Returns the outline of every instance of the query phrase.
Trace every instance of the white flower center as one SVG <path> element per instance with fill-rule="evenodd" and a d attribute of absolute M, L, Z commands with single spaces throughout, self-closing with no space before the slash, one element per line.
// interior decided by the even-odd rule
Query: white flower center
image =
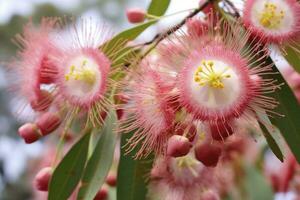
<path fill-rule="evenodd" d="M 293 27 L 294 21 L 293 13 L 291 9 L 287 3 L 285 1 L 281 0 L 259 0 L 254 3 L 253 8 L 251 12 L 251 17 L 253 22 L 255 26 L 259 27 L 270 33 L 279 33 L 277 34 L 289 32 Z"/>
<path fill-rule="evenodd" d="M 196 102 L 205 107 L 215 109 L 221 109 L 234 103 L 239 96 L 241 88 L 240 87 L 240 81 L 238 76 L 234 70 L 229 65 L 222 61 L 216 60 L 202 60 L 201 64 L 197 67 L 195 67 L 194 73 L 191 79 L 191 83 L 190 83 L 192 95 L 193 98 Z"/>
<path fill-rule="evenodd" d="M 65 72 L 65 85 L 67 88 L 69 93 L 74 96 L 79 97 L 85 97 L 89 95 L 93 94 L 97 92 L 101 86 L 101 72 L 100 72 L 98 64 L 91 58 L 83 55 L 76 57 L 70 61 Z"/>

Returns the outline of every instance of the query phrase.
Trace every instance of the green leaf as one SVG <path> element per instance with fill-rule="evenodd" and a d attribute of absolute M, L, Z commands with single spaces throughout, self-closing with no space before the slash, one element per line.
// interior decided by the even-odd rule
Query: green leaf
<path fill-rule="evenodd" d="M 90 137 L 90 133 L 86 133 L 69 151 L 62 160 L 55 170 L 52 177 L 49 188 L 49 193 L 48 200 L 67 200 L 68 198 L 76 187 L 83 173 L 84 167 L 87 159 L 89 142 Z"/>
<path fill-rule="evenodd" d="M 271 78 L 276 80 L 280 83 L 285 83 L 281 87 L 281 89 L 277 90 L 271 94 L 280 104 L 274 111 L 281 114 L 285 117 L 280 117 L 276 116 L 270 119 L 272 123 L 277 126 L 280 130 L 282 135 L 299 163 L 300 163 L 300 150 L 299 146 L 300 142 L 300 125 L 299 121 L 300 117 L 300 107 L 295 96 L 290 88 L 278 70 L 275 65 L 271 69 L 277 74 L 268 75 L 267 78 Z M 273 62 L 269 57 L 266 64 Z"/>
<path fill-rule="evenodd" d="M 95 196 L 103 184 L 112 164 L 113 160 L 114 152 L 117 139 L 117 134 L 113 132 L 117 118 L 114 109 L 109 114 L 105 121 L 104 126 L 101 132 L 101 136 L 95 148 L 93 153 L 86 166 L 79 191 L 77 199 L 80 200 L 93 200 Z"/>
<path fill-rule="evenodd" d="M 299 73 L 300 73 L 300 53 L 296 51 L 292 48 L 287 46 L 286 48 L 285 46 L 285 49 L 286 53 L 283 53 L 283 54 L 285 58 L 292 67 Z"/>
<path fill-rule="evenodd" d="M 267 182 L 263 175 L 255 168 L 253 166 L 247 165 L 245 167 L 245 174 L 244 185 L 247 193 L 248 199 L 249 200 L 272 200 L 274 199 L 274 195 L 271 187 Z"/>
<path fill-rule="evenodd" d="M 148 8 L 148 13 L 152 15 L 158 16 L 162 16 L 166 11 L 170 3 L 170 0 L 152 0 L 150 6 Z"/>
<path fill-rule="evenodd" d="M 102 46 L 104 48 L 105 52 L 112 51 L 110 50 L 115 49 L 116 55 L 118 62 L 117 64 L 119 64 L 122 57 L 122 56 L 126 56 L 130 54 L 131 52 L 131 48 L 127 47 L 129 48 L 123 50 L 122 47 L 125 46 L 128 41 L 131 41 L 135 39 L 146 29 L 150 26 L 154 24 L 159 20 L 155 19 L 154 19 L 138 25 L 134 27 L 121 32 L 115 36 L 109 41 Z M 148 11 L 148 13 L 153 15 L 160 16 L 164 14 L 168 7 L 170 2 L 170 0 L 153 0 L 150 5 Z M 137 49 L 132 49 L 133 52 Z M 113 64 L 116 65 L 116 63 Z"/>
<path fill-rule="evenodd" d="M 118 46 L 118 42 L 119 44 L 123 43 L 124 45 L 124 41 L 128 41 L 126 42 L 133 40 L 138 36 L 147 28 L 153 24 L 157 22 L 157 20 L 152 20 L 138 25 L 132 28 L 126 30 L 118 34 L 105 44 L 102 46 L 105 46 L 105 49 L 111 49 L 116 46 Z"/>
<path fill-rule="evenodd" d="M 134 151 L 127 155 L 126 155 L 124 148 L 121 148 L 121 156 L 119 165 L 118 169 L 117 186 L 117 200 L 123 200 L 125 196 L 127 200 L 141 200 L 146 198 L 147 189 L 146 180 L 146 175 L 150 170 L 152 165 L 153 159 L 152 155 L 145 159 L 139 160 L 133 160 L 133 156 L 136 152 Z M 130 133 L 126 134 L 123 134 L 121 138 L 121 147 L 125 145 L 127 141 L 132 135 L 134 133 Z"/>
<path fill-rule="evenodd" d="M 262 130 L 263 135 L 264 135 L 269 146 L 272 151 L 281 162 L 283 162 L 284 158 L 283 154 L 279 145 L 281 141 L 277 140 L 277 141 L 275 140 L 279 138 L 275 136 L 279 136 L 281 134 L 278 128 L 273 125 L 264 111 L 262 112 L 256 110 L 256 113 L 259 119 L 259 124 Z"/>

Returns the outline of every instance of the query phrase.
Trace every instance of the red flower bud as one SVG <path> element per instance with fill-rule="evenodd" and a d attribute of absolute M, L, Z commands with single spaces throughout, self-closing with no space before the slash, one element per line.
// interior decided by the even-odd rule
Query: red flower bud
<path fill-rule="evenodd" d="M 36 189 L 40 191 L 48 191 L 48 187 L 52 174 L 52 169 L 51 167 L 48 167 L 41 169 L 37 174 L 34 179 L 34 184 Z"/>
<path fill-rule="evenodd" d="M 203 163 L 205 166 L 210 167 L 215 167 L 217 164 L 221 155 L 222 151 L 220 147 L 214 144 L 208 143 L 209 142 L 196 146 L 195 151 L 195 155 L 196 159 Z"/>
<path fill-rule="evenodd" d="M 144 21 L 146 17 L 146 13 L 145 10 L 138 8 L 131 8 L 127 10 L 126 9 L 126 13 L 128 21 L 132 23 L 139 23 Z"/>
<path fill-rule="evenodd" d="M 217 141 L 225 141 L 226 138 L 233 134 L 233 129 L 229 123 L 227 122 L 217 122 L 219 123 L 211 124 L 210 125 L 210 130 L 212 138 Z"/>
<path fill-rule="evenodd" d="M 173 136 L 169 138 L 167 146 L 167 155 L 170 156 L 175 157 L 179 157 L 184 156 L 188 154 L 190 149 L 192 146 L 192 145 L 188 139 L 189 138 L 187 138 L 183 136 L 177 135 L 173 135 Z"/>
<path fill-rule="evenodd" d="M 30 123 L 26 123 L 19 128 L 18 132 L 20 136 L 24 139 L 27 144 L 28 144 L 32 143 L 36 141 L 42 136 L 40 131 L 38 127 L 34 124 Z"/>
<path fill-rule="evenodd" d="M 58 114 L 50 112 L 48 112 L 43 114 L 37 119 L 36 123 L 37 125 L 40 129 L 43 136 L 44 136 L 52 132 L 58 128 L 61 122 L 61 120 Z"/>
<path fill-rule="evenodd" d="M 108 185 L 113 187 L 116 186 L 117 180 L 116 174 L 114 172 L 110 172 L 107 177 L 106 180 L 106 182 Z"/>
<path fill-rule="evenodd" d="M 95 197 L 94 200 L 103 200 L 107 199 L 108 195 L 108 188 L 104 186 L 98 191 L 98 192 Z"/>

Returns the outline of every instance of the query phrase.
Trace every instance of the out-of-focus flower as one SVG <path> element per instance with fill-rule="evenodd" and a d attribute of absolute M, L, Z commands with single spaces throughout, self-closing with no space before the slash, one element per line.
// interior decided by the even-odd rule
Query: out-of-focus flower
<path fill-rule="evenodd" d="M 170 157 L 161 157 L 156 160 L 153 168 L 151 172 L 151 178 L 148 195 L 149 199 L 154 200 L 174 200 L 172 199 L 189 200 L 198 199 L 209 191 L 215 195 L 213 196 L 219 197 L 220 187 L 222 178 L 224 182 L 225 181 L 220 174 L 216 173 L 216 168 L 208 168 L 202 165 L 191 153 L 183 157 L 174 158 Z"/>
<path fill-rule="evenodd" d="M 15 40 L 20 48 L 16 59 L 9 64 L 9 68 L 14 79 L 13 89 L 17 90 L 24 99 L 24 96 L 31 105 L 34 110 L 39 111 L 47 110 L 51 102 L 51 95 L 46 91 L 42 89 L 42 84 L 50 84 L 54 82 L 55 75 L 58 73 L 55 65 L 48 56 L 58 50 L 53 45 L 53 34 L 58 25 L 58 18 L 43 18 L 39 27 L 34 26 L 32 22 L 29 22 L 24 28 L 23 33 L 16 36 Z"/>
<path fill-rule="evenodd" d="M 289 45 L 294 45 L 294 41 L 299 37 L 300 25 L 300 7 L 299 3 L 295 0 L 246 0 L 244 7 L 244 13 L 242 18 L 245 24 L 254 35 L 259 37 L 263 42 L 270 43 Z"/>
<path fill-rule="evenodd" d="M 130 100 L 124 108 L 127 114 L 127 115 L 124 119 L 120 121 L 120 132 L 126 132 L 135 131 L 134 136 L 128 141 L 129 151 L 136 147 L 139 142 L 143 142 L 136 156 L 139 157 L 147 155 L 153 151 L 160 153 L 164 152 L 169 137 L 171 133 L 169 131 L 172 127 L 175 117 L 175 112 L 169 103 L 171 98 L 167 97 L 170 88 L 171 87 L 164 82 L 164 78 L 151 68 L 151 64 L 147 61 L 145 61 L 138 72 L 133 72 L 133 79 L 129 85 L 125 87 L 125 94 Z"/>

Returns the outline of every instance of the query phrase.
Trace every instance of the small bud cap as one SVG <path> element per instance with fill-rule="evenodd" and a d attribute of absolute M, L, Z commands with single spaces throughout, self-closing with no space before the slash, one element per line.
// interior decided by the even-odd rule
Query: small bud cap
<path fill-rule="evenodd" d="M 218 122 L 220 123 L 210 124 L 210 130 L 212 138 L 217 141 L 225 141 L 229 136 L 233 134 L 233 129 L 229 123 L 225 122 Z"/>
<path fill-rule="evenodd" d="M 114 172 L 110 172 L 107 177 L 106 180 L 106 182 L 108 185 L 113 187 L 116 186 L 117 182 L 117 178 L 115 173 Z"/>
<path fill-rule="evenodd" d="M 217 164 L 221 155 L 222 150 L 221 149 L 221 148 L 214 144 L 206 143 L 199 145 L 195 148 L 195 155 L 196 159 L 203 163 L 205 166 L 210 167 L 215 167 Z"/>
<path fill-rule="evenodd" d="M 189 138 L 187 138 L 183 136 L 177 135 L 173 135 L 173 136 L 169 138 L 167 146 L 167 155 L 170 156 L 175 157 L 179 157 L 184 156 L 188 154 L 190 149 L 192 146 L 192 145 L 188 139 Z"/>
<path fill-rule="evenodd" d="M 146 13 L 145 10 L 138 8 L 129 8 L 131 9 L 127 9 L 126 12 L 127 18 L 129 22 L 134 23 L 140 23 L 144 21 L 146 17 Z"/>
<path fill-rule="evenodd" d="M 25 123 L 27 124 L 22 125 L 18 130 L 19 135 L 24 139 L 25 143 L 29 144 L 34 142 L 36 141 L 42 136 L 38 128 L 35 124 L 29 123 Z"/>
<path fill-rule="evenodd" d="M 107 187 L 103 186 L 98 192 L 95 197 L 94 200 L 103 200 L 107 199 L 108 195 L 108 191 Z"/>
<path fill-rule="evenodd" d="M 51 167 L 48 167 L 41 169 L 37 174 L 34 179 L 34 184 L 36 189 L 40 191 L 48 191 L 48 187 L 52 174 L 52 169 Z"/>

